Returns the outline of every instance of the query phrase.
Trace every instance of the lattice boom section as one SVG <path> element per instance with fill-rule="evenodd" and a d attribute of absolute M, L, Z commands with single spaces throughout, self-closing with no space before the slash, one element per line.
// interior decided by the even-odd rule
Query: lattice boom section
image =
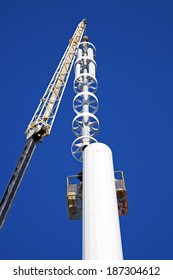
<path fill-rule="evenodd" d="M 27 139 L 31 137 L 32 135 L 36 133 L 43 127 L 45 132 L 42 137 L 49 135 L 57 113 L 68 79 L 69 75 L 71 71 L 73 63 L 75 58 L 75 54 L 84 32 L 86 25 L 86 20 L 84 19 L 78 26 L 73 36 L 71 40 L 70 38 L 69 44 L 56 70 L 43 96 L 40 100 L 40 102 L 36 110 L 34 115 L 29 124 L 26 130 Z"/>

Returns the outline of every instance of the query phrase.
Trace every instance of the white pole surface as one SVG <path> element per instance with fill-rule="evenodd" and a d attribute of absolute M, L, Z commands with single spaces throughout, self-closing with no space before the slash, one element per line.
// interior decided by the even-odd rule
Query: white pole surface
<path fill-rule="evenodd" d="M 119 260 L 123 259 L 122 247 L 117 202 L 114 178 L 114 171 L 112 153 L 109 147 L 102 143 L 92 143 L 83 151 L 83 260 Z"/>

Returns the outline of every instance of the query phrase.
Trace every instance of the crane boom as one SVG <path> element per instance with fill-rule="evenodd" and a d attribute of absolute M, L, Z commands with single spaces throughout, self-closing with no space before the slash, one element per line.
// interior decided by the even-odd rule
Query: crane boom
<path fill-rule="evenodd" d="M 0 202 L 0 228 L 2 228 L 13 201 L 21 183 L 23 177 L 31 160 L 33 154 L 36 147 L 37 143 L 41 142 L 44 137 L 49 135 L 54 121 L 66 86 L 75 57 L 75 53 L 82 38 L 84 31 L 86 27 L 86 21 L 84 18 L 79 24 L 76 29 L 60 62 L 38 106 L 33 117 L 30 122 L 26 130 L 26 138 L 27 140 L 21 155 L 8 184 L 2 198 Z"/>
<path fill-rule="evenodd" d="M 0 228 L 2 227 L 4 222 L 12 203 L 15 196 L 19 187 L 26 170 L 29 163 L 31 159 L 33 153 L 36 147 L 36 143 L 32 137 L 28 139 L 24 148 L 17 164 L 10 180 L 4 194 L 0 203 Z"/>

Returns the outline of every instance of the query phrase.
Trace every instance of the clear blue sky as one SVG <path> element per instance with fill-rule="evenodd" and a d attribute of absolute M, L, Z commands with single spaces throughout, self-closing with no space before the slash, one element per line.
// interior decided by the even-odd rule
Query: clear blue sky
<path fill-rule="evenodd" d="M 0 56 L 1 66 L 0 71 L 1 99 L 0 106 L 1 134 L 0 157 L 0 195 L 2 195 L 25 143 L 25 137 L 24 132 L 68 43 L 77 25 L 83 18 L 87 18 L 87 34 L 97 49 L 97 78 L 99 83 L 98 94 L 100 106 L 97 115 L 100 121 L 101 129 L 96 139 L 109 145 L 113 152 L 115 169 L 124 169 L 128 193 L 129 207 L 129 215 L 120 218 L 124 253 L 124 259 L 173 259 L 173 202 L 172 164 L 173 156 L 173 80 L 173 40 L 172 36 L 173 22 L 173 2 L 168 0 L 114 1 L 60 1 L 48 0 L 24 1 L 10 0 L 0 2 Z M 50 137 L 38 146 L 0 235 L 0 259 L 82 259 L 82 232 L 81 221 L 68 221 L 66 198 L 66 176 L 77 173 L 82 169 L 81 164 L 74 160 L 70 151 L 71 144 L 75 137 L 71 130 L 71 122 L 75 115 L 72 109 L 72 100 L 74 96 L 72 85 L 74 73 L 72 72 Z"/>

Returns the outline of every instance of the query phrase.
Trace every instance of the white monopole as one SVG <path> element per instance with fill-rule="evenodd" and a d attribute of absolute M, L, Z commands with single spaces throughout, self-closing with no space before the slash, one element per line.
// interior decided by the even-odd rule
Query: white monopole
<path fill-rule="evenodd" d="M 88 260 L 119 260 L 123 259 L 121 238 L 116 194 L 112 153 L 109 147 L 102 143 L 92 143 L 84 150 L 83 157 L 83 259 Z"/>

